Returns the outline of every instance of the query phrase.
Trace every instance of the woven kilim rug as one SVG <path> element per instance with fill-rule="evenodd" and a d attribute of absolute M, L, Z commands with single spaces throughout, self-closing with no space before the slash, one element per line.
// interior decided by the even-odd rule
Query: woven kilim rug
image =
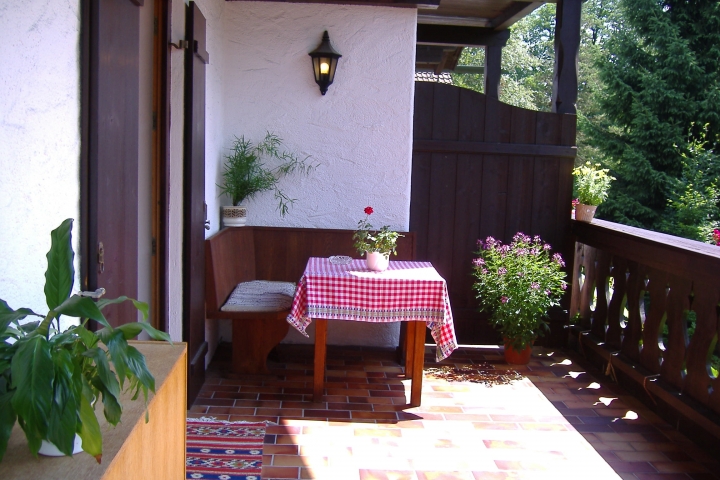
<path fill-rule="evenodd" d="M 186 436 L 186 479 L 238 480 L 261 480 L 261 475 L 263 442 L 266 428 L 266 423 L 225 422 L 213 419 L 201 418 L 203 419 L 187 419 Z"/>

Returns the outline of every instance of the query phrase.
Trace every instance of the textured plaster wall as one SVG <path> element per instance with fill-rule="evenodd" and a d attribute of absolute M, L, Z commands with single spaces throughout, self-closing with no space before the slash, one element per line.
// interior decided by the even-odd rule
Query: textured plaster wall
<path fill-rule="evenodd" d="M 338 6 L 303 4 L 279 4 L 271 2 L 228 2 L 225 6 L 225 109 L 224 143 L 229 148 L 235 135 L 258 141 L 268 129 L 282 137 L 288 148 L 302 156 L 311 155 L 321 166 L 309 177 L 293 176 L 283 180 L 281 187 L 288 196 L 297 200 L 289 215 L 282 219 L 271 191 L 261 194 L 249 203 L 249 224 L 330 228 L 355 228 L 365 206 L 372 205 L 376 211 L 373 220 L 379 224 L 388 224 L 397 229 L 408 229 L 409 218 L 416 13 L 414 9 L 361 6 Z M 324 30 L 328 30 L 333 47 L 344 56 L 339 60 L 335 81 L 325 96 L 321 95 L 313 77 L 309 53 L 319 45 Z"/>
<path fill-rule="evenodd" d="M 45 255 L 50 247 L 50 231 L 67 218 L 76 218 L 73 234 L 76 252 L 80 234 L 79 203 L 80 112 L 79 107 L 79 50 L 80 0 L 36 0 L 27 2 L 0 2 L 0 44 L 4 47 L 0 67 L 0 172 L 0 298 L 6 300 L 12 308 L 29 307 L 42 314 L 47 310 L 43 291 L 44 275 L 47 265 Z M 78 256 L 74 265 L 78 272 Z M 76 277 L 75 288 L 80 285 Z"/>
<path fill-rule="evenodd" d="M 274 132 L 284 140 L 287 148 L 303 157 L 308 155 L 321 165 L 308 177 L 296 176 L 284 178 L 280 188 L 291 198 L 298 199 L 287 217 L 280 217 L 272 192 L 265 192 L 249 202 L 249 224 L 260 225 L 355 229 L 366 205 L 374 206 L 373 224 L 407 230 L 409 221 L 416 14 L 414 9 L 361 6 L 340 6 L 262 2 L 225 2 L 224 7 L 224 50 L 222 56 L 223 95 L 220 106 L 223 110 L 222 146 L 229 148 L 235 135 L 256 141 L 261 140 L 266 131 Z M 398 324 L 370 325 L 353 322 L 331 322 L 329 344 L 397 345 Z M 342 54 L 335 80 L 323 97 L 315 83 L 308 53 L 318 46 L 324 29 L 328 31 L 334 48 Z M 222 165 L 222 151 L 211 152 L 206 148 L 207 175 L 216 174 L 214 181 L 208 181 L 206 197 L 217 213 L 219 206 L 213 198 L 218 190 L 211 184 L 219 182 L 221 169 L 213 169 L 212 164 Z M 313 343 L 297 333 L 292 328 L 285 342 Z M 229 330 L 222 328 L 222 336 L 229 340 Z M 219 204 L 229 204 L 228 198 Z"/>

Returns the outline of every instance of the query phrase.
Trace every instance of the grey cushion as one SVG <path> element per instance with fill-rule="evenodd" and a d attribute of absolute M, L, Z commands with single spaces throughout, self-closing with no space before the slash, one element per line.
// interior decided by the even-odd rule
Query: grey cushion
<path fill-rule="evenodd" d="M 268 281 L 257 280 L 253 281 L 240 283 L 234 290 L 225 304 L 221 307 L 220 311 L 233 312 L 277 312 L 288 309 L 291 307 L 296 288 L 295 284 L 290 282 Z"/>

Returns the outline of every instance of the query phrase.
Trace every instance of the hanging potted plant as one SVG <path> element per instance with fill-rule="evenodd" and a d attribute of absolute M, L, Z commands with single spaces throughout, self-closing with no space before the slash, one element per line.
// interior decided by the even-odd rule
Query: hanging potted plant
<path fill-rule="evenodd" d="M 354 246 L 361 255 L 365 254 L 368 268 L 374 271 L 383 271 L 387 269 L 389 265 L 389 257 L 391 253 L 396 254 L 396 243 L 398 238 L 403 236 L 397 232 L 390 230 L 390 226 L 384 226 L 379 230 L 373 230 L 372 225 L 368 221 L 370 215 L 374 213 L 373 208 L 369 206 L 364 209 L 366 217 L 358 222 L 358 230 L 353 234 Z"/>
<path fill-rule="evenodd" d="M 278 187 L 279 180 L 286 175 L 297 171 L 306 175 L 317 166 L 308 162 L 310 157 L 301 160 L 295 155 L 281 150 L 282 142 L 278 136 L 268 131 L 263 141 L 255 145 L 243 136 L 235 139 L 230 154 L 225 157 L 223 176 L 223 182 L 218 185 L 221 194 L 227 194 L 231 199 L 233 205 L 222 207 L 223 225 L 228 226 L 244 226 L 247 218 L 247 206 L 242 202 L 252 199 L 256 194 L 270 190 L 274 190 L 281 216 L 285 216 L 296 199 L 288 198 Z M 265 167 L 264 160 L 279 161 L 279 165 L 274 168 Z"/>
<path fill-rule="evenodd" d="M 47 256 L 48 264 L 44 289 L 48 310 L 48 314 L 39 314 L 28 308 L 13 309 L 0 298 L 0 462 L 5 453 L 13 426 L 17 421 L 24 432 L 33 456 L 39 453 L 71 455 L 82 450 L 94 456 L 100 463 L 102 452 L 102 437 L 95 411 L 95 403 L 102 401 L 105 419 L 114 426 L 119 422 L 122 414 L 120 394 L 123 389 L 131 391 L 135 399 L 141 392 L 147 405 L 148 391 L 154 391 L 154 378 L 147 368 L 144 356 L 126 341 L 145 331 L 152 339 L 170 341 L 169 335 L 155 329 L 147 323 L 148 304 L 122 296 L 115 299 L 94 299 L 89 297 L 101 295 L 104 291 L 71 294 L 75 274 L 73 266 L 74 253 L 71 244 L 72 219 L 67 219 L 51 233 L 51 246 Z M 129 323 L 116 328 L 110 326 L 101 311 L 105 306 L 130 300 L 143 315 L 145 321 Z M 80 318 L 79 323 L 61 331 L 60 316 Z M 98 323 L 100 328 L 94 331 L 88 328 L 90 319 Z"/>
<path fill-rule="evenodd" d="M 565 280 L 565 272 L 561 270 L 565 265 L 559 253 L 550 254 L 551 246 L 543 242 L 538 235 L 533 238 L 518 232 L 508 246 L 490 236 L 484 241 L 478 240 L 477 258 L 473 259 L 473 288 L 482 310 L 490 312 L 490 323 L 499 330 L 504 340 L 506 362 L 516 364 L 524 364 L 529 361 L 532 344 L 548 327 L 545 319 L 550 308 L 559 305 L 559 301 L 567 287 Z"/>
<path fill-rule="evenodd" d="M 610 184 L 615 178 L 607 174 L 610 170 L 599 168 L 600 164 L 593 165 L 588 161 L 584 165 L 577 167 L 572 171 L 575 178 L 575 189 L 577 193 L 577 202 L 574 206 L 576 220 L 586 222 L 590 222 L 594 216 L 597 206 L 601 204 L 607 197 Z"/>

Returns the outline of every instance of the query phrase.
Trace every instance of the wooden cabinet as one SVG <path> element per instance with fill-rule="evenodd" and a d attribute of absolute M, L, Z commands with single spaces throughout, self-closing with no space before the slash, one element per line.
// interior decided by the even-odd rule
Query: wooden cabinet
<path fill-rule="evenodd" d="M 14 427 L 6 453 L 0 465 L 0 479 L 86 479 L 123 480 L 131 478 L 138 479 L 185 479 L 186 370 L 187 362 L 186 346 L 183 342 L 172 345 L 158 342 L 130 342 L 145 355 L 148 367 L 156 382 L 156 394 L 149 399 L 149 422 L 145 423 L 145 410 L 142 398 L 133 401 L 125 393 L 122 398 L 123 413 L 121 422 L 115 427 L 107 424 L 101 411 L 102 406 L 98 405 L 97 410 L 104 441 L 102 464 L 98 464 L 93 457 L 83 452 L 71 457 L 34 457 L 30 454 L 24 434 L 18 425 Z"/>

